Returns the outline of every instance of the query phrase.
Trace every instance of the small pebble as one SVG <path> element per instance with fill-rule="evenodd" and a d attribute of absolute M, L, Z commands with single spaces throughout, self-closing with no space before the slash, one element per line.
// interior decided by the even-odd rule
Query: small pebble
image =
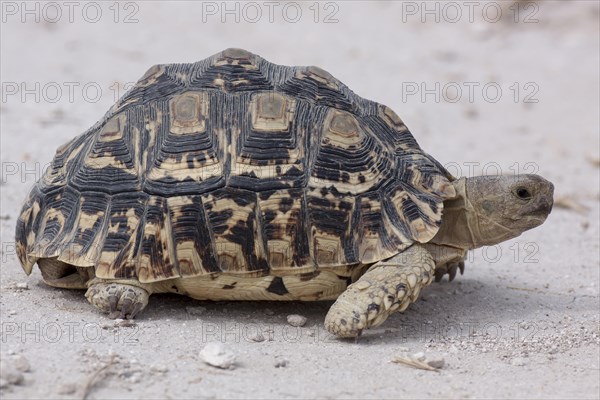
<path fill-rule="evenodd" d="M 10 358 L 14 367 L 21 372 L 26 372 L 30 371 L 30 364 L 28 360 L 22 355 L 15 355 Z"/>
<path fill-rule="evenodd" d="M 297 314 L 287 315 L 287 321 L 289 325 L 296 327 L 301 327 L 305 325 L 307 321 L 307 318 L 303 316 Z"/>
<path fill-rule="evenodd" d="M 27 282 L 20 282 L 15 285 L 16 289 L 25 290 L 29 290 L 29 287 Z"/>
<path fill-rule="evenodd" d="M 126 319 L 115 319 L 114 322 L 114 327 L 131 327 L 136 326 L 136 322 L 134 320 Z"/>
<path fill-rule="evenodd" d="M 57 385 L 56 389 L 56 393 L 62 395 L 69 395 L 75 393 L 77 390 L 77 386 L 73 383 L 61 383 Z"/>
<path fill-rule="evenodd" d="M 133 374 L 129 377 L 127 379 L 128 382 L 135 384 L 141 382 L 142 378 L 142 377 L 140 373 L 137 373 Z"/>
<path fill-rule="evenodd" d="M 276 367 L 274 368 L 283 368 L 287 366 L 288 365 L 288 361 L 285 359 L 280 359 L 282 360 L 277 360 L 274 366 Z"/>
<path fill-rule="evenodd" d="M 266 339 L 261 331 L 255 331 L 257 332 L 252 332 L 248 335 L 248 339 L 251 341 L 256 342 L 262 342 Z"/>
<path fill-rule="evenodd" d="M 424 361 L 426 358 L 424 352 L 417 352 L 412 355 L 412 358 L 419 361 Z"/>
<path fill-rule="evenodd" d="M 514 366 L 525 366 L 526 364 L 526 363 L 525 359 L 518 357 L 513 359 L 512 359 L 510 363 Z"/>
<path fill-rule="evenodd" d="M 432 359 L 427 361 L 427 363 L 430 367 L 438 369 L 443 368 L 443 367 L 445 364 L 445 359 L 443 358 L 434 358 Z"/>
<path fill-rule="evenodd" d="M 168 367 L 164 365 L 158 364 L 153 364 L 150 368 L 151 371 L 153 372 L 164 373 L 168 372 Z"/>
<path fill-rule="evenodd" d="M 235 365 L 236 359 L 235 354 L 222 343 L 218 342 L 209 343 L 200 351 L 199 356 L 202 361 L 211 366 L 219 368 L 226 369 L 230 368 Z"/>
<path fill-rule="evenodd" d="M 11 365 L 4 362 L 0 367 L 0 380 L 4 381 L 4 386 L 13 385 L 19 385 L 23 383 L 24 379 L 23 374 L 18 369 Z"/>
<path fill-rule="evenodd" d="M 203 314 L 206 312 L 206 308 L 201 306 L 197 306 L 193 307 L 192 306 L 188 306 L 187 308 L 186 306 L 186 312 L 191 315 L 198 316 Z"/>

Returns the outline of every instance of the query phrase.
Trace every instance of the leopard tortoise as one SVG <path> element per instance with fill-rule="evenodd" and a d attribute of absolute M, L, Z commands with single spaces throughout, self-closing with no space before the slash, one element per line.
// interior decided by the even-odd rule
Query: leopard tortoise
<path fill-rule="evenodd" d="M 341 337 L 357 337 L 364 329 L 381 324 L 393 311 L 404 311 L 433 280 L 462 271 L 467 250 L 507 240 L 543 223 L 553 205 L 553 184 L 536 175 L 489 176 L 455 179 L 444 167 L 420 148 L 403 122 L 390 108 L 357 96 L 331 74 L 317 67 L 290 67 L 273 64 L 243 49 L 229 49 L 194 64 L 154 65 L 93 127 L 59 148 L 49 168 L 27 197 L 16 226 L 17 255 L 27 275 L 36 262 L 46 283 L 59 288 L 87 289 L 86 299 L 112 318 L 132 318 L 147 305 L 150 293 L 172 292 L 207 300 L 336 300 L 325 318 L 326 329 Z"/>

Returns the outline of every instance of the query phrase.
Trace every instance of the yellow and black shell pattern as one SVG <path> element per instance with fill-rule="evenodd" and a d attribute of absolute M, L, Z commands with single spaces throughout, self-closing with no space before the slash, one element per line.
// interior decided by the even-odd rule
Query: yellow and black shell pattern
<path fill-rule="evenodd" d="M 106 279 L 134 279 L 144 283 L 222 273 L 257 276 L 312 273 L 320 269 L 370 264 L 397 254 L 416 241 L 428 242 L 439 229 L 444 199 L 453 195 L 452 178 L 438 162 L 422 151 L 401 119 L 389 108 L 357 96 L 333 76 L 318 67 L 290 67 L 273 64 L 252 53 L 239 49 L 229 49 L 194 64 L 155 65 L 121 98 L 95 126 L 58 149 L 50 168 L 29 194 L 16 226 L 17 255 L 28 274 L 39 259 L 52 258 L 73 266 L 94 268 L 95 277 Z"/>

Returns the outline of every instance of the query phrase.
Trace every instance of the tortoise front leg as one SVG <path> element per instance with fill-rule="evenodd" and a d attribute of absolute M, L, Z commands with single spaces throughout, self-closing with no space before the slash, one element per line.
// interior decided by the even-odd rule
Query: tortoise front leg
<path fill-rule="evenodd" d="M 133 319 L 148 303 L 150 292 L 142 287 L 137 281 L 107 281 L 99 279 L 94 279 L 89 283 L 89 287 L 85 295 L 89 302 L 102 312 L 108 314 L 109 318 L 114 319 L 118 318 L 127 319 Z"/>
<path fill-rule="evenodd" d="M 358 337 L 364 329 L 380 325 L 395 311 L 404 311 L 408 305 L 416 300 L 422 288 L 430 284 L 434 277 L 435 264 L 430 253 L 420 245 L 415 244 L 404 252 L 385 261 L 376 263 L 354 283 L 349 286 L 338 298 L 329 311 L 325 320 L 325 326 L 328 331 L 340 337 Z"/>

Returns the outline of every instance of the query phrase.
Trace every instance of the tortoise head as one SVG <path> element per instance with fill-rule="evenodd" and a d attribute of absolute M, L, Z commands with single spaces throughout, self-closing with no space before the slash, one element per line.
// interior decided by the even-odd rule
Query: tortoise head
<path fill-rule="evenodd" d="M 454 181 L 457 197 L 444 202 L 444 213 L 440 230 L 431 242 L 467 249 L 496 244 L 518 236 L 523 232 L 541 225 L 552 210 L 554 185 L 538 175 L 517 175 L 513 176 L 481 176 Z"/>

